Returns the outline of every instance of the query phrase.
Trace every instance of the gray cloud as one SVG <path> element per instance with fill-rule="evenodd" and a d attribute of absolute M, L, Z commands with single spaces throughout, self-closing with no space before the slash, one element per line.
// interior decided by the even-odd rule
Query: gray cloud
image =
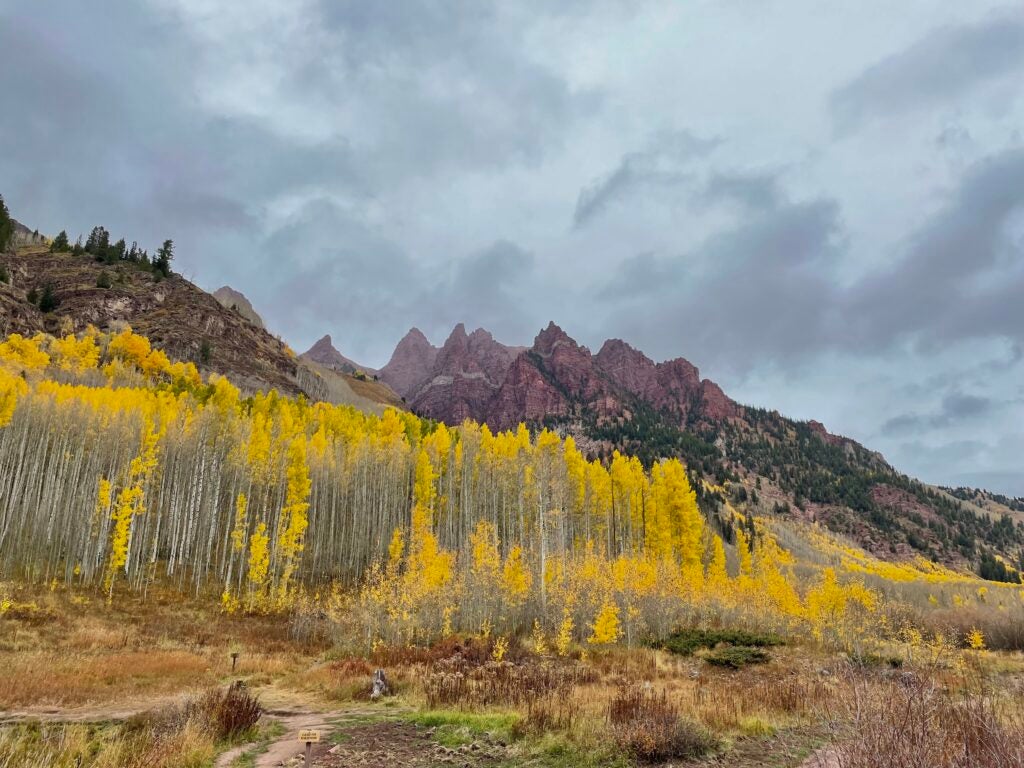
<path fill-rule="evenodd" d="M 580 190 L 573 217 L 574 226 L 581 227 L 614 203 L 642 193 L 646 190 L 664 190 L 683 185 L 693 179 L 693 173 L 686 169 L 690 160 L 708 154 L 721 142 L 717 139 L 706 139 L 695 136 L 686 130 L 653 136 L 644 149 L 624 155 L 615 169 Z"/>
<path fill-rule="evenodd" d="M 911 237 L 908 252 L 890 267 L 875 272 L 854 286 L 846 298 L 847 342 L 862 348 L 876 348 L 910 336 L 925 347 L 936 347 L 957 339 L 1003 337 L 1018 343 L 1024 340 L 1024 303 L 1018 300 L 1024 290 L 1024 253 L 1016 221 L 1024 208 L 1024 149 L 1011 149 L 981 161 L 967 171 L 949 202 Z"/>
<path fill-rule="evenodd" d="M 926 414 L 911 413 L 899 415 L 884 422 L 882 426 L 882 433 L 890 436 L 945 428 L 958 423 L 988 415 L 1000 407 L 991 398 L 957 392 L 951 392 L 944 397 L 937 412 Z"/>
<path fill-rule="evenodd" d="M 777 175 L 769 172 L 757 172 L 748 174 L 731 172 L 716 172 L 709 178 L 704 187 L 695 197 L 696 202 L 710 205 L 715 203 L 726 202 L 737 204 L 751 211 L 768 210 L 776 208 L 781 202 L 782 195 Z"/>
<path fill-rule="evenodd" d="M 826 344 L 838 317 L 832 316 L 836 290 L 829 278 L 840 248 L 837 238 L 840 228 L 838 205 L 828 199 L 800 203 L 786 202 L 776 209 L 743 216 L 732 229 L 708 239 L 695 250 L 676 257 L 659 259 L 645 254 L 623 263 L 617 273 L 598 288 L 600 296 L 619 305 L 611 314 L 606 329 L 610 336 L 614 328 L 628 328 L 652 354 L 667 356 L 677 337 L 685 340 L 686 346 L 697 359 L 746 371 L 769 355 L 776 359 L 796 359 Z M 656 329 L 673 329 L 669 334 L 658 333 Z"/>
<path fill-rule="evenodd" d="M 836 125 L 842 130 L 848 130 L 872 118 L 888 116 L 941 103 L 949 103 L 978 85 L 1024 69 L 1024 13 L 1015 11 L 991 16 L 977 23 L 958 26 L 945 26 L 934 30 L 904 50 L 874 64 L 832 94 L 830 105 Z"/>

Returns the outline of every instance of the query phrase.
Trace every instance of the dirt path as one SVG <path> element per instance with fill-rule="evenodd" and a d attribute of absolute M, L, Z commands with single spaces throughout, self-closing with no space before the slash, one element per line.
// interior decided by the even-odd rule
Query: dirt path
<path fill-rule="evenodd" d="M 399 712 L 377 708 L 354 707 L 346 709 L 324 712 L 279 711 L 268 713 L 267 718 L 281 723 L 287 729 L 264 753 L 255 756 L 255 768 L 299 768 L 303 766 L 304 744 L 296 739 L 300 729 L 320 729 L 324 742 L 313 745 L 313 768 L 378 768 L 382 766 L 405 766 L 421 768 L 446 764 L 479 768 L 495 763 L 506 756 L 504 745 L 481 738 L 456 748 L 446 747 L 434 742 L 432 729 L 423 729 L 394 717 Z M 237 748 L 222 755 L 215 768 L 226 768 L 253 747 Z M 337 735 L 337 744 L 328 738 Z"/>
<path fill-rule="evenodd" d="M 140 714 L 164 707 L 181 701 L 185 698 L 185 694 L 175 694 L 162 697 L 125 701 L 95 706 L 73 707 L 69 708 L 56 706 L 42 707 L 31 707 L 18 710 L 0 711 L 0 726 L 35 720 L 53 723 L 99 723 L 123 721 Z"/>

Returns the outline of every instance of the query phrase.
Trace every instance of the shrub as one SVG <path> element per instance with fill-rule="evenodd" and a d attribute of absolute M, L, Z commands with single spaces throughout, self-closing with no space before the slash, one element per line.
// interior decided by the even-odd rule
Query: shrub
<path fill-rule="evenodd" d="M 765 663 L 770 660 L 769 654 L 762 649 L 742 646 L 727 646 L 717 649 L 703 658 L 707 663 L 717 666 L 732 669 L 740 669 L 748 665 Z"/>
<path fill-rule="evenodd" d="M 251 694 L 243 681 L 237 681 L 224 690 L 214 689 L 186 704 L 185 713 L 187 718 L 200 720 L 208 726 L 217 740 L 227 740 L 245 733 L 254 728 L 262 714 L 263 709 L 257 697 Z"/>
<path fill-rule="evenodd" d="M 677 758 L 693 758 L 704 754 L 714 748 L 715 742 L 711 735 L 699 724 L 680 717 L 678 708 L 670 702 L 664 691 L 659 695 L 650 690 L 636 687 L 621 687 L 609 704 L 608 719 L 617 743 L 632 756 L 640 760 L 654 762 Z"/>
<path fill-rule="evenodd" d="M 213 354 L 213 348 L 209 341 L 205 339 L 201 342 L 199 353 L 201 363 L 207 364 L 211 361 Z"/>
<path fill-rule="evenodd" d="M 39 293 L 38 288 L 34 287 L 28 291 L 26 295 L 26 299 L 30 304 L 34 305 L 38 305 L 39 301 Z"/>
<path fill-rule="evenodd" d="M 10 279 L 9 274 L 5 265 L 0 264 L 0 282 L 5 284 L 9 283 Z"/>
<path fill-rule="evenodd" d="M 96 286 L 103 289 L 107 289 L 111 288 L 112 284 L 110 275 L 106 271 L 102 271 L 97 278 Z"/>
<path fill-rule="evenodd" d="M 784 645 L 785 641 L 779 636 L 768 633 L 757 633 L 743 630 L 683 628 L 675 631 L 664 640 L 653 643 L 653 645 L 683 656 L 688 656 L 703 648 L 710 649 L 720 645 L 727 645 L 764 648 Z"/>

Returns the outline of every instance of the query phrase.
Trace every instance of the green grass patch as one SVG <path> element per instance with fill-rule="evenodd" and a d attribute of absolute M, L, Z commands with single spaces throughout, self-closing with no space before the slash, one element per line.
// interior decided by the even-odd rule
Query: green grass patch
<path fill-rule="evenodd" d="M 521 717 L 516 713 L 475 713 L 452 710 L 434 710 L 410 714 L 405 718 L 408 722 L 427 728 L 435 728 L 433 739 L 445 747 L 454 748 L 469 743 L 485 735 L 508 741 L 513 739 L 515 728 Z"/>
<path fill-rule="evenodd" d="M 499 763 L 497 768 L 522 768 L 526 766 L 533 768 L 630 768 L 633 764 L 624 752 L 615 744 L 609 740 L 591 744 L 581 744 L 565 734 L 555 733 L 547 733 L 536 737 L 528 736 L 516 744 L 514 756 Z"/>

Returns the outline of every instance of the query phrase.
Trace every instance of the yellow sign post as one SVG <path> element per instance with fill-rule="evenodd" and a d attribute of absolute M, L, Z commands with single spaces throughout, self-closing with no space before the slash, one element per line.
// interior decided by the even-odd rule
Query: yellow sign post
<path fill-rule="evenodd" d="M 320 731 L 312 729 L 301 729 L 298 734 L 298 740 L 305 743 L 305 765 L 309 768 L 312 766 L 312 743 L 320 743 Z"/>

